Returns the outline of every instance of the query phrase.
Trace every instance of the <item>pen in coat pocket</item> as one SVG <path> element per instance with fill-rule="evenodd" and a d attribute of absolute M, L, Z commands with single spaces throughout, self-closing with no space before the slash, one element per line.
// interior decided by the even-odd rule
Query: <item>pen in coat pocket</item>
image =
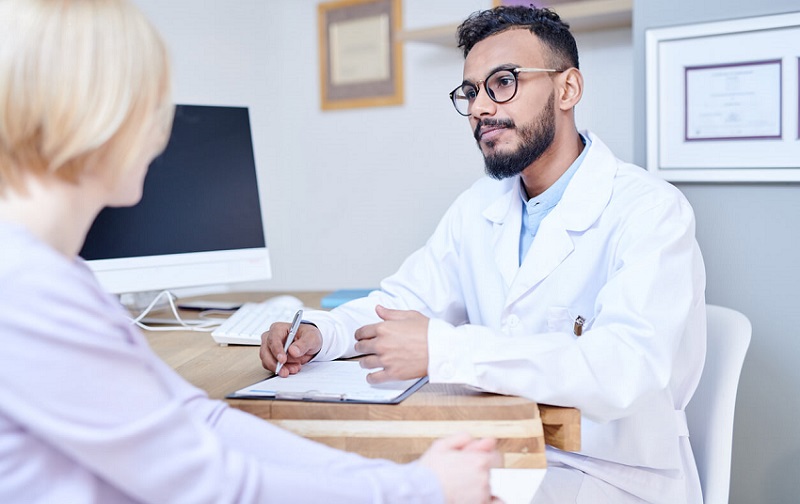
<path fill-rule="evenodd" d="M 575 336 L 581 336 L 583 329 L 584 324 L 585 322 L 585 318 L 579 315 L 575 320 L 573 331 L 574 331 Z"/>

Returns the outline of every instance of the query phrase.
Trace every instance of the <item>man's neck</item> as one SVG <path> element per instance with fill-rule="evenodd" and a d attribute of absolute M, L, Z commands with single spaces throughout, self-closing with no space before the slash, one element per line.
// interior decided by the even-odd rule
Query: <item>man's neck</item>
<path fill-rule="evenodd" d="M 562 138 L 556 137 L 550 147 L 533 163 L 524 170 L 521 175 L 523 185 L 529 198 L 538 196 L 555 183 L 566 171 L 582 152 L 584 145 L 579 133 L 573 130 L 570 135 L 566 135 Z"/>

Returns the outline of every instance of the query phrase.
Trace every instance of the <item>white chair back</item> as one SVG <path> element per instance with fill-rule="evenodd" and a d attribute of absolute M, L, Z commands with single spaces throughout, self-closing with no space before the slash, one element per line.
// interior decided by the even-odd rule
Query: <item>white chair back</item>
<path fill-rule="evenodd" d="M 707 305 L 707 333 L 708 343 L 704 370 L 694 396 L 686 408 L 686 413 L 691 443 L 699 473 L 705 504 L 727 504 L 729 498 L 732 443 L 735 403 L 741 369 L 751 339 L 752 327 L 748 318 L 738 311 L 721 306 Z"/>

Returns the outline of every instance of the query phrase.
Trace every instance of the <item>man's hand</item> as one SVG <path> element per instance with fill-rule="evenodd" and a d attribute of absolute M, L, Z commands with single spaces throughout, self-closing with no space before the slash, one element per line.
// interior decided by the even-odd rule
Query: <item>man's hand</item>
<path fill-rule="evenodd" d="M 490 481 L 490 468 L 495 467 L 502 467 L 501 455 L 496 451 L 496 442 L 492 439 L 475 439 L 467 434 L 459 434 L 435 441 L 419 460 L 420 464 L 432 470 L 440 480 L 447 504 L 484 504 L 501 502 L 491 496 Z"/>
<path fill-rule="evenodd" d="M 383 322 L 360 327 L 355 333 L 356 342 L 355 350 L 365 356 L 360 359 L 361 367 L 370 369 L 382 368 L 384 369 L 368 374 L 367 381 L 373 384 L 396 380 L 403 380 L 423 377 L 427 374 L 428 360 L 427 332 L 429 319 L 417 311 L 393 310 L 377 305 L 376 312 Z"/>
<path fill-rule="evenodd" d="M 261 336 L 262 340 L 259 354 L 264 368 L 274 372 L 278 362 L 284 363 L 278 375 L 284 377 L 298 373 L 303 365 L 309 361 L 320 351 L 322 343 L 321 333 L 316 326 L 309 324 L 301 324 L 292 343 L 285 353 L 284 348 L 291 324 L 283 322 L 276 322 L 271 325 L 269 330 Z"/>

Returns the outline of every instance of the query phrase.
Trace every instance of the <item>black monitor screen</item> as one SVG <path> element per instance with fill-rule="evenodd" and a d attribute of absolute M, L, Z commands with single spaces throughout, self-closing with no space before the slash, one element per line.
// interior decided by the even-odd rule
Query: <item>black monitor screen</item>
<path fill-rule="evenodd" d="M 93 224 L 80 255 L 87 260 L 122 258 L 264 247 L 265 243 L 259 199 L 248 109 L 240 107 L 177 105 L 170 139 L 165 151 L 152 162 L 145 182 L 142 200 L 132 208 L 105 208 Z"/>

